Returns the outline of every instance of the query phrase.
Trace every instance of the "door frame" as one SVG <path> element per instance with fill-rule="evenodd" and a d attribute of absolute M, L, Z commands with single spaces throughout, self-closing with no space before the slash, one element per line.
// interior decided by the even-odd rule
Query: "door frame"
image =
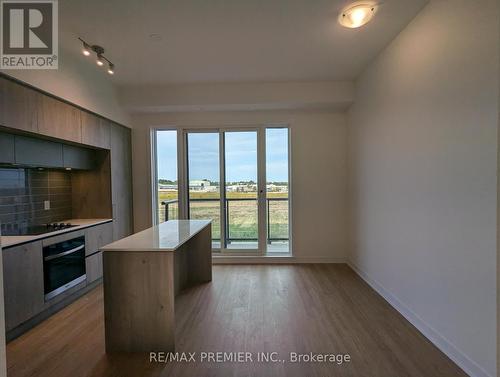
<path fill-rule="evenodd" d="M 288 252 L 282 255 L 287 256 L 293 256 L 292 217 L 292 156 L 291 152 L 292 146 L 292 127 L 286 122 L 240 125 L 208 126 L 198 126 L 194 125 L 184 126 L 169 125 L 149 128 L 153 134 L 151 138 L 151 156 L 153 160 L 151 166 L 154 170 L 151 175 L 151 188 L 153 208 L 157 200 L 157 186 L 155 181 L 157 172 L 156 137 L 156 131 L 172 130 L 177 132 L 177 161 L 178 183 L 178 207 L 179 219 L 188 219 L 189 211 L 189 199 L 187 138 L 187 133 L 219 133 L 219 150 L 220 200 L 225 199 L 225 174 L 221 160 L 225 158 L 224 139 L 224 132 L 257 131 L 258 218 L 258 225 L 259 233 L 258 248 L 247 251 L 243 249 L 226 249 L 222 247 L 225 239 L 225 223 L 224 206 L 220 205 L 221 231 L 221 247 L 212 249 L 213 253 L 226 256 L 264 256 L 269 255 L 267 248 L 267 209 L 266 200 L 267 196 L 266 177 L 266 129 L 279 128 L 286 128 L 288 132 L 288 234 Z M 153 222 L 157 221 L 157 207 L 152 210 Z"/>
<path fill-rule="evenodd" d="M 180 131 L 182 134 L 184 155 L 183 160 L 183 183 L 181 192 L 186 195 L 179 195 L 186 198 L 183 202 L 185 218 L 189 218 L 189 191 L 188 134 L 193 133 L 218 133 L 219 137 L 219 189 L 220 211 L 220 248 L 213 248 L 213 251 L 228 256 L 261 256 L 266 254 L 266 214 L 265 197 L 266 193 L 265 174 L 265 127 L 257 126 L 236 127 L 224 126 L 226 127 L 208 128 L 184 128 Z M 258 234 L 257 247 L 254 249 L 242 249 L 228 248 L 226 245 L 226 207 L 228 204 L 226 200 L 225 151 L 225 136 L 226 132 L 256 132 L 257 141 L 257 208 Z"/>

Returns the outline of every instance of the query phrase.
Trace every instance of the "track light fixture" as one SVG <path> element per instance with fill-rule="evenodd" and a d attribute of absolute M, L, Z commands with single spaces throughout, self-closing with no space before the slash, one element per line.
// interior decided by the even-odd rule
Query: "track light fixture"
<path fill-rule="evenodd" d="M 83 47 L 82 52 L 84 56 L 90 56 L 91 52 L 91 48 L 87 43 L 83 42 Z"/>
<path fill-rule="evenodd" d="M 81 38 L 78 38 L 83 44 L 82 52 L 84 56 L 90 56 L 92 50 L 96 55 L 96 64 L 101 67 L 105 65 L 105 61 L 108 63 L 108 67 L 107 71 L 110 75 L 114 75 L 114 64 L 104 56 L 104 48 L 98 45 L 91 45 L 85 41 Z"/>

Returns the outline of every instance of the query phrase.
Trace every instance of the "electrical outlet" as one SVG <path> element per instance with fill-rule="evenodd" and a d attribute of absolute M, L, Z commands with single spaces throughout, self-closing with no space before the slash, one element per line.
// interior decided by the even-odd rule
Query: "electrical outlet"
<path fill-rule="evenodd" d="M 45 202 L 44 200 L 44 210 L 50 210 L 50 200 L 46 200 Z"/>

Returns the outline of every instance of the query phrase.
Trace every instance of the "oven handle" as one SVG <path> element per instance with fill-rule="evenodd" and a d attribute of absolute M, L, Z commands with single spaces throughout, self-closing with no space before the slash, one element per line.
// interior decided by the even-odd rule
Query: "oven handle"
<path fill-rule="evenodd" d="M 85 244 L 83 244 L 73 249 L 57 254 L 48 256 L 44 258 L 44 261 L 49 261 L 63 256 L 71 254 L 80 250 L 84 248 L 85 246 Z"/>

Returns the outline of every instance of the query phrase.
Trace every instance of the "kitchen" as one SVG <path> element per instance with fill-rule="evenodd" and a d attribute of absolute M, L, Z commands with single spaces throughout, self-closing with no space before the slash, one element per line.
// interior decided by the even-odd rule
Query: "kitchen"
<path fill-rule="evenodd" d="M 98 285 L 102 280 L 102 254 L 98 248 L 132 233 L 131 142 L 131 131 L 127 128 L 6 76 L 0 76 L 0 217 L 2 237 L 5 305 L 6 339 L 12 340 Z"/>

